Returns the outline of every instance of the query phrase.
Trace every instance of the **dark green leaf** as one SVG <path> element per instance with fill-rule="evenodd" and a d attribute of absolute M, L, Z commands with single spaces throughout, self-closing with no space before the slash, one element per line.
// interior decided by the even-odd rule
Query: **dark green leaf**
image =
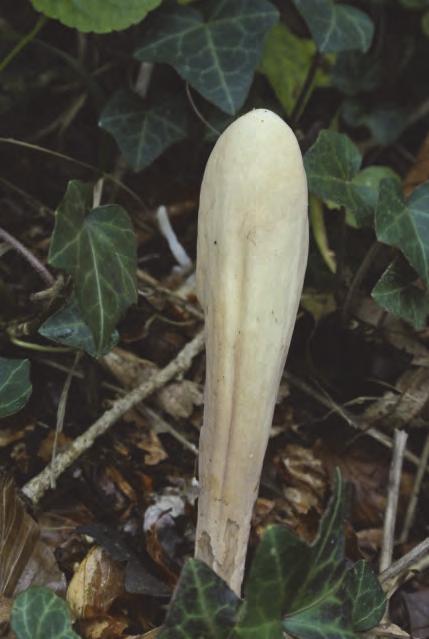
<path fill-rule="evenodd" d="M 144 61 L 164 62 L 173 66 L 182 77 L 208 100 L 229 114 L 235 114 L 245 101 L 253 78 L 254 71 L 261 57 L 265 34 L 278 21 L 278 12 L 268 0 L 208 0 L 204 5 L 206 20 L 200 10 L 190 7 L 170 6 L 157 12 L 149 23 L 149 27 L 135 54 L 138 59 Z"/>
<path fill-rule="evenodd" d="M 408 123 L 408 114 L 405 109 L 393 106 L 386 106 L 378 105 L 372 109 L 367 109 L 357 100 L 346 100 L 343 105 L 341 113 L 344 120 L 349 126 L 356 127 L 364 126 L 369 129 L 376 143 L 387 146 L 395 142 L 400 136 L 405 129 Z"/>
<path fill-rule="evenodd" d="M 88 326 L 84 321 L 76 299 L 73 297 L 72 301 L 66 306 L 58 311 L 46 320 L 39 329 L 39 333 L 46 338 L 63 345 L 72 347 L 76 349 L 83 350 L 93 357 L 102 356 L 106 354 L 118 341 L 119 336 L 116 330 L 112 335 L 110 342 L 106 344 L 105 350 L 97 354 L 97 352 L 92 334 Z"/>
<path fill-rule="evenodd" d="M 147 106 L 143 100 L 135 93 L 131 91 L 120 91 L 113 95 L 104 108 L 101 115 L 99 125 L 112 134 L 130 166 L 137 171 L 143 169 L 150 164 L 170 146 L 175 142 L 182 140 L 187 137 L 187 123 L 186 102 L 185 98 L 170 96 L 157 105 Z"/>
<path fill-rule="evenodd" d="M 227 639 L 234 625 L 236 613 L 240 600 L 229 588 L 226 583 L 201 561 L 193 559 L 188 561 L 183 569 L 163 627 L 157 639 L 196 639 L 204 637 L 204 639 Z"/>
<path fill-rule="evenodd" d="M 399 0 L 400 4 L 407 8 L 419 10 L 429 7 L 429 0 Z"/>
<path fill-rule="evenodd" d="M 113 330 L 129 305 L 136 301 L 136 238 L 127 213 L 119 206 L 115 205 L 101 206 L 91 211 L 92 187 L 79 181 L 70 181 L 65 196 L 56 213 L 56 222 L 50 248 L 49 259 L 50 264 L 71 274 L 74 280 L 76 295 L 83 318 L 90 328 L 94 338 L 95 350 L 97 357 L 109 347 Z"/>
<path fill-rule="evenodd" d="M 382 67 L 380 58 L 371 53 L 364 54 L 354 51 L 347 51 L 337 54 L 334 66 L 331 73 L 332 83 L 341 91 L 347 95 L 352 96 L 362 92 L 369 92 L 373 90 L 381 83 L 382 77 Z"/>
<path fill-rule="evenodd" d="M 261 638 L 266 639 L 282 639 L 281 617 L 286 611 L 288 619 L 285 623 L 298 624 L 302 621 L 302 610 L 310 610 L 311 615 L 323 613 L 326 602 L 331 602 L 332 594 L 342 582 L 345 574 L 343 522 L 344 516 L 344 488 L 341 478 L 338 472 L 333 498 L 321 522 L 318 536 L 311 547 L 302 541 L 284 527 L 271 527 L 265 534 L 257 550 L 245 592 L 245 601 L 236 630 L 237 635 L 243 639 Z M 318 610 L 322 605 L 322 613 Z"/>
<path fill-rule="evenodd" d="M 401 187 L 396 180 L 382 180 L 376 213 L 376 232 L 378 240 L 400 249 L 414 268 L 426 283 L 429 283 L 429 181 L 422 185 L 415 190 L 407 201 L 403 198 Z"/>
<path fill-rule="evenodd" d="M 352 603 L 352 627 L 354 631 L 364 632 L 376 626 L 382 619 L 386 605 L 386 598 L 379 582 L 376 576 L 370 567 L 366 562 L 361 560 L 356 563 L 348 572 L 346 576 L 346 586 L 348 590 L 348 594 Z"/>
<path fill-rule="evenodd" d="M 374 32 L 374 25 L 366 14 L 352 6 L 336 3 L 332 0 L 293 0 L 307 24 L 320 52 L 324 53 L 351 50 L 367 51 L 371 44 Z"/>
<path fill-rule="evenodd" d="M 160 5 L 161 0 L 85 0 L 85 3 L 80 0 L 30 0 L 35 8 L 51 18 L 57 19 L 65 25 L 86 32 L 106 33 L 116 30 L 122 30 L 140 21 L 152 10 Z"/>
<path fill-rule="evenodd" d="M 353 185 L 356 191 L 367 207 L 368 216 L 359 215 L 354 221 L 356 226 L 362 226 L 373 225 L 374 221 L 374 213 L 377 205 L 381 181 L 387 178 L 395 180 L 400 184 L 400 178 L 389 166 L 374 165 L 366 168 L 359 172 L 353 180 Z"/>
<path fill-rule="evenodd" d="M 293 34 L 283 23 L 277 25 L 272 29 L 267 37 L 261 64 L 261 71 L 268 79 L 285 111 L 290 114 L 296 101 L 306 77 L 316 48 L 312 40 L 300 38 Z M 314 86 L 322 86 L 328 84 L 328 76 L 322 71 L 318 69 L 314 82 Z"/>
<path fill-rule="evenodd" d="M 81 0 L 30 0 L 35 8 L 51 18 L 57 19 L 65 25 L 86 32 L 107 33 L 113 31 L 125 29 L 133 24 L 139 22 L 151 11 L 160 5 L 162 0 L 87 0 L 83 7 Z"/>
<path fill-rule="evenodd" d="M 426 319 L 429 312 L 429 294 L 427 290 L 423 290 L 416 282 L 416 273 L 407 263 L 399 260 L 395 260 L 389 266 L 383 274 L 375 286 L 372 292 L 372 296 L 379 305 L 389 312 L 412 324 L 418 330 L 424 328 L 426 324 Z"/>
<path fill-rule="evenodd" d="M 13 359 L 8 359 L 0 357 L 0 418 L 4 418 L 21 410 L 27 402 L 32 392 L 32 388 L 29 376 L 30 368 L 29 360 Z"/>
<path fill-rule="evenodd" d="M 308 180 L 309 190 L 315 195 L 327 202 L 351 210 L 357 220 L 366 221 L 371 214 L 371 210 L 359 194 L 359 190 L 355 188 L 354 180 L 360 169 L 362 158 L 358 149 L 346 135 L 327 130 L 323 130 L 319 135 L 318 139 L 305 155 L 304 162 Z"/>
<path fill-rule="evenodd" d="M 65 601 L 46 587 L 34 586 L 20 594 L 14 601 L 11 616 L 11 626 L 18 639 L 79 639 L 78 635 L 72 629 L 69 609 Z"/>

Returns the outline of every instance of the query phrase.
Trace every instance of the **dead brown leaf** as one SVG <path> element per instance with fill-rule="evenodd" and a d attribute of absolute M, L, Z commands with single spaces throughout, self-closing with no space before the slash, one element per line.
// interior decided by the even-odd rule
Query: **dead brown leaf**
<path fill-rule="evenodd" d="M 94 546 L 88 553 L 78 567 L 67 589 L 67 600 L 74 615 L 79 619 L 90 619 L 102 616 L 109 611 L 110 605 L 125 591 L 124 584 L 124 569 L 110 557 L 108 553 L 98 546 Z"/>
<path fill-rule="evenodd" d="M 429 133 L 423 142 L 418 153 L 415 164 L 411 167 L 406 176 L 404 182 L 404 192 L 406 196 L 409 196 L 415 188 L 429 180 Z"/>

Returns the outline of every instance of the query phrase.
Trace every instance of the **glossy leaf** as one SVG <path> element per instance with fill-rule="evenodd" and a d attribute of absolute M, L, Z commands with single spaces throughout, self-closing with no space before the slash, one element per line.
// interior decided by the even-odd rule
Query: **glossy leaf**
<path fill-rule="evenodd" d="M 401 186 L 397 181 L 388 179 L 382 181 L 376 212 L 376 233 L 378 240 L 394 247 L 399 248 L 423 280 L 429 284 L 429 181 L 414 190 L 407 202 L 403 197 Z"/>
<path fill-rule="evenodd" d="M 113 95 L 104 108 L 101 114 L 99 125 L 112 134 L 130 166 L 137 171 L 143 169 L 149 165 L 170 146 L 174 143 L 187 137 L 187 124 L 186 99 L 179 96 L 171 97 L 164 100 L 158 105 L 146 106 L 145 102 L 135 93 L 131 91 L 120 91 Z"/>
<path fill-rule="evenodd" d="M 306 22 L 320 52 L 324 53 L 331 52 L 338 52 L 348 50 L 359 50 L 363 52 L 368 50 L 372 42 L 374 31 L 374 26 L 370 18 L 363 12 L 349 5 L 337 3 L 332 0 L 292 0 Z"/>
<path fill-rule="evenodd" d="M 86 32 L 105 33 L 124 29 L 142 20 L 151 11 L 160 5 L 161 0 L 85 0 L 85 3 L 80 0 L 31 0 L 34 7 L 49 17 L 57 19 L 65 25 Z"/>
<path fill-rule="evenodd" d="M 11 626 L 18 639 L 79 639 L 78 635 L 72 629 L 69 609 L 65 601 L 47 588 L 35 585 L 19 595 L 14 602 L 11 615 Z"/>
<path fill-rule="evenodd" d="M 354 631 L 363 632 L 367 631 L 376 626 L 380 621 L 384 613 L 386 605 L 386 599 L 382 588 L 375 574 L 367 562 L 360 560 L 349 570 L 346 576 L 346 586 L 348 590 L 348 594 L 352 603 L 352 613 L 351 624 Z"/>
<path fill-rule="evenodd" d="M 352 211 L 357 220 L 366 221 L 371 214 L 371 210 L 355 186 L 354 179 L 358 174 L 362 161 L 362 157 L 358 149 L 346 135 L 327 130 L 323 130 L 311 148 L 305 153 L 304 162 L 310 191 L 325 201 L 339 207 L 344 207 Z"/>
<path fill-rule="evenodd" d="M 73 297 L 71 302 L 50 317 L 43 323 L 38 332 L 44 337 L 57 343 L 87 352 L 92 357 L 102 356 L 112 349 L 118 341 L 119 336 L 116 330 L 112 333 L 111 338 L 102 352 L 98 353 L 95 344 L 93 336 L 88 326 L 84 321 L 82 317 L 77 300 Z"/>
<path fill-rule="evenodd" d="M 9 359 L 0 357 L 0 418 L 4 418 L 21 410 L 27 402 L 32 392 L 32 388 L 30 380 L 30 365 L 28 359 Z"/>
<path fill-rule="evenodd" d="M 254 71 L 261 57 L 265 36 L 268 31 L 278 20 L 278 12 L 268 0 L 208 0 L 205 4 L 204 17 L 200 10 L 191 6 L 170 6 L 157 12 L 148 23 L 148 28 L 134 55 L 141 61 L 163 62 L 172 65 L 185 80 L 208 100 L 227 113 L 235 114 L 245 101 L 253 78 Z"/>
<path fill-rule="evenodd" d="M 261 72 L 267 77 L 280 102 L 288 114 L 292 111 L 308 72 L 316 48 L 312 40 L 300 38 L 293 34 L 285 25 L 281 23 L 273 27 L 266 39 L 261 65 Z M 314 82 L 314 86 L 322 86 L 328 84 L 328 78 L 324 72 L 318 69 Z"/>
<path fill-rule="evenodd" d="M 416 281 L 416 273 L 407 263 L 403 263 L 402 260 L 394 260 L 389 266 L 378 281 L 372 292 L 373 299 L 383 308 L 394 315 L 412 324 L 417 330 L 422 329 L 426 326 L 426 320 L 429 313 L 429 295 L 428 291 L 423 289 Z"/>
<path fill-rule="evenodd" d="M 196 639 L 202 637 L 206 639 L 227 639 L 234 625 L 236 613 L 240 600 L 229 588 L 226 583 L 201 561 L 193 559 L 188 561 L 184 566 L 163 627 L 157 639 Z"/>
<path fill-rule="evenodd" d="M 387 178 L 397 181 L 400 185 L 400 178 L 390 167 L 381 165 L 373 165 L 362 170 L 353 178 L 353 185 L 357 193 L 366 205 L 367 217 L 360 213 L 358 217 L 354 219 L 355 225 L 360 227 L 374 224 L 374 213 L 377 205 L 381 181 Z"/>
<path fill-rule="evenodd" d="M 114 205 L 101 206 L 91 210 L 92 192 L 91 186 L 78 181 L 70 181 L 65 196 L 56 213 L 56 222 L 50 248 L 49 259 L 50 264 L 71 274 L 74 280 L 76 296 L 83 319 L 88 324 L 94 339 L 96 356 L 102 354 L 110 345 L 112 332 L 130 304 L 136 301 L 136 238 L 127 214 L 120 206 Z"/>

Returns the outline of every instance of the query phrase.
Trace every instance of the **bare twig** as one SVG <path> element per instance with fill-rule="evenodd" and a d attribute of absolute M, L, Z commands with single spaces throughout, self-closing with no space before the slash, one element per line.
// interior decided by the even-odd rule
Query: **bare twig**
<path fill-rule="evenodd" d="M 383 588 L 386 592 L 391 591 L 393 585 L 401 581 L 409 571 L 411 573 L 414 568 L 424 560 L 429 558 L 429 536 L 424 540 L 405 555 L 393 563 L 379 575 L 379 580 Z"/>
<path fill-rule="evenodd" d="M 187 371 L 194 357 L 203 350 L 204 340 L 204 334 L 200 331 L 179 353 L 165 368 L 154 374 L 151 378 L 140 385 L 123 397 L 115 401 L 110 409 L 105 412 L 88 430 L 77 438 L 66 451 L 57 456 L 53 464 L 49 464 L 41 473 L 25 484 L 22 490 L 33 503 L 37 504 L 49 488 L 52 476 L 58 479 L 63 472 L 78 459 L 80 455 L 90 448 L 98 437 L 106 433 L 109 428 L 125 413 L 176 376 Z"/>
<path fill-rule="evenodd" d="M 148 406 L 142 404 L 138 409 L 141 413 L 149 419 L 153 424 L 155 432 L 160 433 L 168 433 L 180 443 L 184 447 L 191 451 L 194 455 L 198 455 L 198 449 L 194 444 L 190 442 L 170 424 L 161 417 L 158 413 Z"/>
<path fill-rule="evenodd" d="M 429 460 L 429 435 L 427 435 L 423 451 L 420 460 L 416 475 L 412 492 L 405 517 L 403 528 L 399 541 L 403 543 L 407 541 L 414 520 L 418 498 L 421 486 Z"/>
<path fill-rule="evenodd" d="M 57 452 L 58 439 L 63 430 L 66 406 L 72 379 L 75 370 L 81 356 L 81 352 L 79 350 L 76 354 L 72 367 L 68 373 L 63 387 L 58 405 L 57 414 L 56 426 L 51 458 L 51 468 L 53 467 Z M 50 489 L 54 489 L 56 485 L 56 478 L 52 473 Z"/>
<path fill-rule="evenodd" d="M 22 243 L 2 228 L 0 228 L 0 238 L 6 242 L 25 258 L 25 259 L 39 275 L 49 286 L 53 286 L 55 280 L 53 276 L 33 253 L 26 248 Z"/>
<path fill-rule="evenodd" d="M 358 431 L 363 435 L 367 435 L 371 437 L 387 448 L 393 448 L 393 443 L 391 438 L 375 428 L 368 428 L 366 424 L 358 417 L 347 411 L 344 407 L 337 403 L 331 398 L 319 392 L 306 382 L 286 371 L 284 377 L 289 383 L 311 397 L 319 403 L 337 414 L 351 427 Z M 409 451 L 405 451 L 404 457 L 414 465 L 418 466 L 420 462 L 419 458 Z"/>
<path fill-rule="evenodd" d="M 403 462 L 407 438 L 407 432 L 396 429 L 394 437 L 394 446 L 392 460 L 390 468 L 388 488 L 387 503 L 384 521 L 383 536 L 383 540 L 380 561 L 380 572 L 386 570 L 391 564 L 393 555 L 395 527 L 402 469 Z"/>

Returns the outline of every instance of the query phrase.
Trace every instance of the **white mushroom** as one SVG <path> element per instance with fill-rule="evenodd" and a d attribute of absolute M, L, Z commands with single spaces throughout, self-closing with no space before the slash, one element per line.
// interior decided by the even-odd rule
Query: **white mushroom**
<path fill-rule="evenodd" d="M 201 434 L 199 465 L 200 491 L 196 540 L 196 557 L 204 561 L 227 582 L 236 593 L 240 594 L 253 506 L 257 496 L 263 461 L 269 437 L 276 397 L 290 343 L 302 288 L 308 252 L 307 187 L 301 152 L 293 132 L 280 117 L 265 109 L 258 109 L 238 118 L 219 138 L 209 158 L 202 183 L 198 226 L 197 275 L 198 296 L 205 312 L 207 364 L 204 421 Z"/>

